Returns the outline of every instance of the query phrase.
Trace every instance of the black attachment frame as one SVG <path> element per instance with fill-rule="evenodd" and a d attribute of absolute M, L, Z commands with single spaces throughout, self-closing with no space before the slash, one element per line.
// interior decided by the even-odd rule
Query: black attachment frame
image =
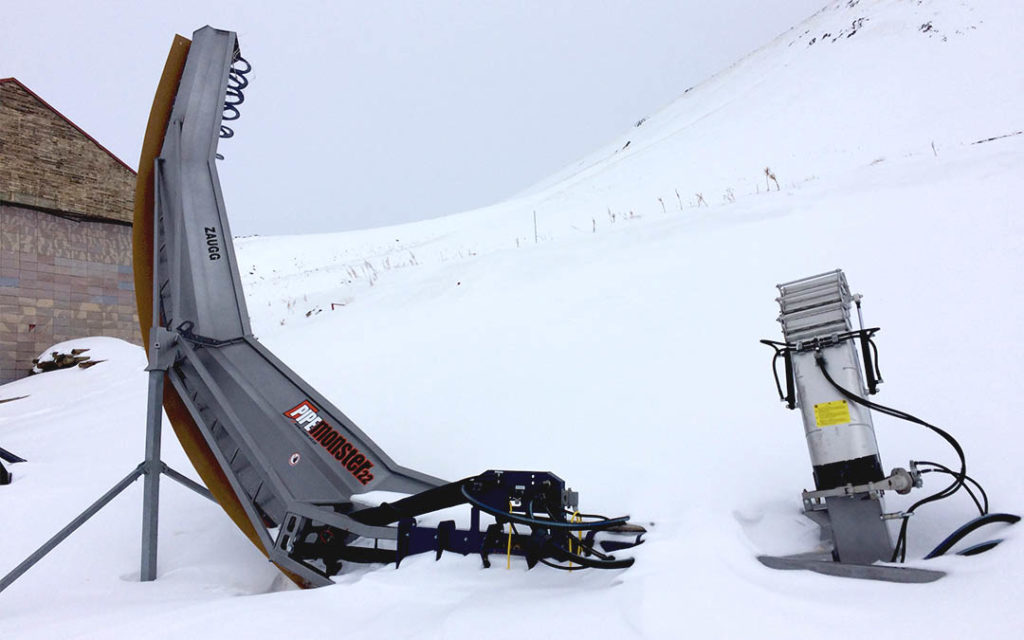
<path fill-rule="evenodd" d="M 562 569 L 571 568 L 556 563 L 572 563 L 572 568 L 621 569 L 633 565 L 634 558 L 618 559 L 607 552 L 631 548 L 643 543 L 644 527 L 628 524 L 628 516 L 612 518 L 572 511 L 565 503 L 576 495 L 567 490 L 563 481 L 550 472 L 490 470 L 479 475 L 426 490 L 395 502 L 347 512 L 347 517 L 361 524 L 373 526 L 397 525 L 397 537 L 393 548 L 379 548 L 379 539 L 369 548 L 367 540 L 336 527 L 302 518 L 287 523 L 290 533 L 289 556 L 309 566 L 319 566 L 327 577 L 338 572 L 343 561 L 359 563 L 395 563 L 398 567 L 407 556 L 433 551 L 438 560 L 446 550 L 462 554 L 479 553 L 484 567 L 490 567 L 490 555 L 497 553 L 525 557 L 529 569 L 539 563 Z M 445 520 L 434 526 L 420 526 L 415 517 L 466 503 L 472 505 L 469 529 L 458 529 L 454 520 Z M 603 551 L 596 548 L 598 533 L 627 534 L 628 540 L 600 540 Z M 495 522 L 481 529 L 481 512 L 491 516 Z M 517 525 L 529 526 L 529 532 L 519 532 Z"/>

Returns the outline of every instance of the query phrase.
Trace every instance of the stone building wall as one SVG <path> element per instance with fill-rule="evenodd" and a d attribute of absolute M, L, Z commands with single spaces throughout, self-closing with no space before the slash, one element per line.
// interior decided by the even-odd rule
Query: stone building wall
<path fill-rule="evenodd" d="M 135 177 L 132 170 L 16 80 L 0 80 L 0 384 L 28 375 L 32 359 L 55 343 L 80 337 L 103 335 L 140 343 L 131 266 L 131 225 Z"/>
<path fill-rule="evenodd" d="M 78 337 L 102 335 L 119 338 L 138 344 L 140 340 L 131 265 L 131 227 L 126 225 L 64 219 L 48 213 L 10 205 L 0 205 L 0 363 L 0 383 L 25 376 L 31 368 L 31 360 L 53 344 Z"/>
<path fill-rule="evenodd" d="M 97 218 L 110 219 L 130 223 L 133 216 L 135 172 L 75 125 L 15 79 L 0 80 L 0 201 Z"/>

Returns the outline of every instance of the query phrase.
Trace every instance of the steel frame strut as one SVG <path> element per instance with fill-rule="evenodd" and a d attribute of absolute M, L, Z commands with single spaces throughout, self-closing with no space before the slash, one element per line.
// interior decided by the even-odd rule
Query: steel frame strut
<path fill-rule="evenodd" d="M 8 587 L 102 509 L 140 477 L 144 479 L 140 581 L 155 581 L 157 570 L 158 525 L 159 506 L 159 479 L 162 474 L 204 497 L 214 500 L 209 490 L 165 464 L 160 457 L 160 448 L 162 428 L 162 399 L 165 371 L 154 365 L 154 361 L 159 359 L 160 349 L 150 349 L 145 459 L 128 474 L 0 580 L 0 593 Z"/>

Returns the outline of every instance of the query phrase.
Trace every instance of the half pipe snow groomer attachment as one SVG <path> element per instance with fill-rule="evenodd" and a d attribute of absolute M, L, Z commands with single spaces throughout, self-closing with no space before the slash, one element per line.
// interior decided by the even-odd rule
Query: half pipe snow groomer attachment
<path fill-rule="evenodd" d="M 141 158 L 135 222 L 135 270 L 140 322 L 149 339 L 150 370 L 164 371 L 163 405 L 182 444 L 211 493 L 255 545 L 300 586 L 327 585 L 344 562 L 399 562 L 407 555 L 424 552 L 480 553 L 486 566 L 489 553 L 524 555 L 531 567 L 538 562 L 561 567 L 625 568 L 633 559 L 617 559 L 609 553 L 641 543 L 644 530 L 622 518 L 579 515 L 576 494 L 551 472 L 490 471 L 452 483 L 398 465 L 344 414 L 253 338 L 217 174 L 218 142 L 234 133 L 223 121 L 237 119 L 248 82 L 249 65 L 241 56 L 236 34 L 207 27 L 196 31 L 191 42 L 180 37 L 175 41 L 155 99 Z M 414 517 L 467 502 L 471 508 L 471 526 L 462 531 L 449 520 L 434 527 L 418 526 Z M 370 508 L 360 508 L 352 497 L 374 489 L 409 494 L 409 498 Z M 495 522 L 481 529 L 481 512 Z"/>

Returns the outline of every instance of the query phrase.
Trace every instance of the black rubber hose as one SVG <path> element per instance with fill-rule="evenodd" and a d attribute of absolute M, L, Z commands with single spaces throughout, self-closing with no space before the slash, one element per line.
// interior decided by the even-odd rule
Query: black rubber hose
<path fill-rule="evenodd" d="M 925 504 L 946 498 L 952 495 L 964 485 L 966 474 L 966 459 L 962 448 L 955 438 L 945 431 L 911 414 L 866 400 L 841 386 L 828 373 L 825 358 L 819 350 L 815 355 L 816 363 L 825 378 L 834 388 L 851 401 L 884 414 L 918 424 L 931 430 L 947 441 L 953 448 L 957 454 L 961 464 L 959 473 L 954 474 L 955 479 L 953 483 L 936 493 L 928 496 L 911 505 L 904 513 L 909 514 L 914 513 L 916 509 Z M 905 514 L 900 530 L 896 545 L 894 549 L 891 561 L 895 562 L 898 557 L 901 562 L 905 560 L 906 550 L 906 535 L 908 523 L 908 519 Z"/>
<path fill-rule="evenodd" d="M 783 351 L 776 351 L 772 359 L 772 371 L 777 390 L 781 401 L 785 401 L 785 397 L 781 385 L 777 369 L 777 361 Z"/>
<path fill-rule="evenodd" d="M 882 376 L 880 372 L 878 360 L 878 351 L 877 347 L 872 339 L 868 336 L 868 341 L 872 350 L 874 358 L 874 368 L 875 376 L 878 383 L 883 382 Z"/>
<path fill-rule="evenodd" d="M 566 508 L 564 511 L 566 515 L 572 516 L 577 515 L 582 518 L 587 518 L 608 519 L 608 517 L 600 514 L 594 514 L 580 513 L 571 509 Z"/>
<path fill-rule="evenodd" d="M 981 527 L 989 524 L 998 523 L 1004 523 L 1013 524 L 1021 520 L 1020 516 L 1004 513 L 995 513 L 981 516 L 963 525 L 953 532 L 929 553 L 923 559 L 931 559 L 943 555 L 958 542 L 971 533 Z"/>
<path fill-rule="evenodd" d="M 864 362 L 864 371 L 867 381 L 868 392 L 871 396 L 877 393 L 877 383 L 876 372 L 873 362 L 871 349 L 869 345 L 870 339 L 863 331 L 860 335 L 860 340 L 862 355 Z"/>
<path fill-rule="evenodd" d="M 795 384 L 794 370 L 792 356 L 792 350 L 787 348 L 783 352 L 786 380 L 786 395 L 784 400 L 788 409 L 791 410 L 796 409 Z"/>
<path fill-rule="evenodd" d="M 771 364 L 773 375 L 780 401 L 788 401 L 782 389 L 781 383 L 777 369 L 777 362 L 779 358 L 786 350 L 779 348 L 769 340 L 761 340 L 761 343 L 771 347 L 774 349 L 774 353 Z"/>
<path fill-rule="evenodd" d="M 974 503 L 979 512 L 979 515 L 983 515 L 987 512 L 987 508 L 983 505 L 974 492 L 966 483 L 962 489 L 966 491 Z M 951 471 L 943 469 L 923 469 L 919 471 L 921 474 L 935 472 L 955 476 L 955 473 Z M 965 476 L 965 480 L 971 480 L 970 476 Z"/>
<path fill-rule="evenodd" d="M 581 566 L 577 567 L 561 565 L 550 561 L 544 558 L 538 558 L 538 562 L 552 568 L 564 571 L 583 570 L 589 567 Z"/>
<path fill-rule="evenodd" d="M 989 511 L 989 501 L 987 493 L 979 482 L 969 476 L 965 475 L 965 480 L 973 484 L 979 492 L 983 501 L 981 505 L 972 491 L 965 485 L 964 489 L 971 495 L 979 509 L 979 515 L 986 515 Z M 944 465 L 934 462 L 921 460 L 916 462 L 917 465 L 927 465 L 936 468 L 932 469 L 922 470 L 922 472 L 937 472 L 955 476 L 955 472 Z"/>
<path fill-rule="evenodd" d="M 239 55 L 234 58 L 231 67 L 231 71 L 238 74 L 244 75 L 248 73 L 252 70 L 252 65 L 245 58 Z M 240 62 L 244 67 L 237 66 Z"/>
<path fill-rule="evenodd" d="M 595 560 L 570 552 L 564 548 L 553 543 L 548 543 L 545 548 L 549 555 L 559 560 L 568 562 L 571 561 L 586 567 L 598 569 L 623 569 L 631 566 L 635 563 L 635 558 L 627 558 L 620 560 Z"/>
<path fill-rule="evenodd" d="M 958 552 L 957 555 L 966 556 L 973 556 L 990 550 L 1003 542 L 1003 539 L 995 539 L 976 544 Z"/>
<path fill-rule="evenodd" d="M 901 524 L 897 539 L 890 562 L 904 562 L 906 557 L 907 528 L 908 528 L 909 517 L 904 514 Z"/>
<path fill-rule="evenodd" d="M 963 485 L 966 474 L 966 459 L 962 448 L 956 439 L 946 431 L 908 413 L 866 400 L 839 385 L 828 373 L 825 360 L 819 351 L 816 355 L 816 361 L 826 380 L 839 392 L 853 402 L 884 414 L 918 424 L 931 430 L 947 441 L 955 451 L 961 463 L 961 470 L 955 474 L 956 480 L 947 488 L 933 495 L 919 501 L 907 511 L 912 512 L 915 508 L 924 504 L 950 495 Z"/>
<path fill-rule="evenodd" d="M 567 534 L 567 536 L 570 540 L 569 548 L 572 549 L 573 545 L 576 545 L 585 550 L 588 555 L 594 555 L 603 560 L 615 560 L 612 556 L 601 552 L 595 549 L 591 545 L 587 544 L 580 540 L 572 539 L 572 533 Z M 556 519 L 558 515 L 555 510 L 549 502 L 545 500 L 545 507 L 549 515 L 552 519 Z"/>
<path fill-rule="evenodd" d="M 562 529 L 572 531 L 581 531 L 595 529 L 601 529 L 628 522 L 629 516 L 608 519 L 599 522 L 573 523 L 560 522 L 526 517 L 492 507 L 470 494 L 464 484 L 460 489 L 468 502 L 483 511 L 497 518 L 530 526 Z"/>

